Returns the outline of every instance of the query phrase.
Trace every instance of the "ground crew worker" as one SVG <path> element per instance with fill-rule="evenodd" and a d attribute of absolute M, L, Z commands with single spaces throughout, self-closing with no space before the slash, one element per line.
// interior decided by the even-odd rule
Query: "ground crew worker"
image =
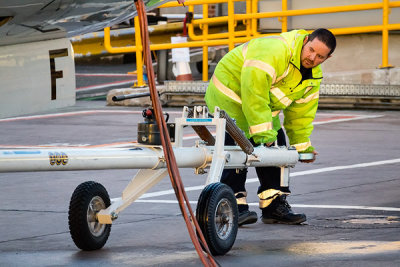
<path fill-rule="evenodd" d="M 330 57 L 336 46 L 336 39 L 330 31 L 325 29 L 318 29 L 310 34 L 304 30 L 295 30 L 278 35 L 259 38 L 254 39 L 233 49 L 220 60 L 211 79 L 205 95 L 205 100 L 211 112 L 217 106 L 224 110 L 235 120 L 238 127 L 243 130 L 246 136 L 255 145 L 265 144 L 270 147 L 276 140 L 279 146 L 286 145 L 286 138 L 279 119 L 279 113 L 283 111 L 284 119 L 283 123 L 290 145 L 296 147 L 298 152 L 309 153 L 314 153 L 314 159 L 302 162 L 313 162 L 317 153 L 309 140 L 313 129 L 312 123 L 317 110 L 320 84 L 322 79 L 322 72 L 320 64 Z M 299 224 L 307 220 L 305 214 L 294 214 L 286 199 L 290 192 L 289 187 L 280 187 L 280 167 L 259 167 L 255 169 L 260 182 L 258 194 L 260 200 L 259 205 L 262 211 L 262 222 L 269 223 Z M 246 199 L 247 193 L 245 187 L 247 169 L 238 171 L 234 170 L 224 170 L 220 181 L 227 184 L 233 189 L 237 200 L 239 211 L 239 225 L 249 224 L 257 222 L 257 213 L 249 210 Z M 227 135 L 226 144 L 233 145 L 235 141 Z"/>

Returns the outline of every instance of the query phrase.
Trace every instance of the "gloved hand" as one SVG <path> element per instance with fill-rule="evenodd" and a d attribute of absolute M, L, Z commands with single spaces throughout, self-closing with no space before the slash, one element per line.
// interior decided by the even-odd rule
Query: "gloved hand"
<path fill-rule="evenodd" d="M 318 155 L 318 152 L 315 150 L 314 150 L 311 152 L 308 153 L 312 153 L 314 154 L 314 158 L 312 159 L 304 160 L 300 160 L 300 162 L 307 163 L 311 163 L 315 161 L 316 159 L 316 155 Z"/>

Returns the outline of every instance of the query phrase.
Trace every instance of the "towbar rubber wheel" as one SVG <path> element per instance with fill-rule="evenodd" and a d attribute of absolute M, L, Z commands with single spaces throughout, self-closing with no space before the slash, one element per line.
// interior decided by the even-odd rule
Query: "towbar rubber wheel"
<path fill-rule="evenodd" d="M 100 184 L 92 181 L 88 181 L 81 184 L 76 188 L 72 195 L 69 207 L 69 217 L 68 215 L 70 233 L 73 240 L 77 247 L 87 251 L 100 249 L 104 246 L 109 236 L 111 229 L 111 224 L 100 224 L 97 219 L 96 214 L 101 210 L 110 206 L 110 198 L 105 188 Z"/>
<path fill-rule="evenodd" d="M 238 229 L 238 211 L 236 199 L 232 190 L 229 186 L 219 182 L 217 183 L 210 184 L 205 187 L 200 195 L 196 211 L 196 216 L 201 230 L 204 236 L 210 250 L 213 255 L 224 255 L 231 249 L 235 241 Z"/>

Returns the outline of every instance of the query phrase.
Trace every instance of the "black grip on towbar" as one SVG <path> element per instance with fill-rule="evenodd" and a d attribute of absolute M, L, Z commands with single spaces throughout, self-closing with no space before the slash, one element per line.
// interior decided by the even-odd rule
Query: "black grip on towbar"
<path fill-rule="evenodd" d="M 150 93 L 148 92 L 144 92 L 146 93 L 137 93 L 125 95 L 117 95 L 112 97 L 112 101 L 116 101 L 115 102 L 124 100 L 129 99 L 137 98 L 142 97 L 150 96 Z"/>
<path fill-rule="evenodd" d="M 220 110 L 220 118 L 225 118 L 226 122 L 226 130 L 231 137 L 232 137 L 245 153 L 249 155 L 253 153 L 254 149 L 253 145 L 251 143 L 244 134 L 243 132 L 230 117 L 224 110 Z"/>

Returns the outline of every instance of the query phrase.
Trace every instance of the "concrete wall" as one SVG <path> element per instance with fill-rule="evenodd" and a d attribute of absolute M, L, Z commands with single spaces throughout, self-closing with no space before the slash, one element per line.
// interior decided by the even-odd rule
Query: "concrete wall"
<path fill-rule="evenodd" d="M 335 28 L 378 25 L 382 25 L 382 12 L 381 8 L 376 10 L 356 11 L 314 15 L 288 17 L 288 28 L 291 29 L 302 28 L 306 29 L 327 28 Z M 381 3 L 381 0 L 354 0 L 350 1 L 346 0 L 326 0 L 322 1 L 318 0 L 288 0 L 288 10 L 304 9 L 341 6 L 374 3 Z M 280 11 L 282 5 L 280 0 L 264 0 L 259 2 L 259 11 L 261 12 Z M 271 18 L 269 19 L 260 19 L 260 31 L 281 29 L 281 23 L 275 18 Z M 389 17 L 389 23 L 400 23 L 400 8 L 392 8 Z"/>
<path fill-rule="evenodd" d="M 382 38 L 381 33 L 369 33 L 367 34 L 358 34 L 337 36 L 337 47 L 333 57 L 326 61 L 323 65 L 325 76 L 324 82 L 329 83 L 382 84 L 400 84 L 398 73 L 398 69 L 386 70 L 379 69 L 382 62 Z M 382 10 L 370 10 L 366 11 L 345 12 L 326 14 L 288 17 L 288 29 L 295 29 L 338 28 L 377 25 L 382 25 Z M 382 2 L 378 0 L 355 0 L 351 1 L 343 0 L 326 0 L 322 1 L 314 0 L 288 0 L 288 9 L 290 10 L 363 4 Z M 389 38 L 389 64 L 395 67 L 400 67 L 400 54 L 398 49 L 400 46 L 400 34 L 397 32 L 391 32 Z M 265 32 L 281 30 L 281 23 L 275 18 L 269 19 L 261 19 L 259 25 L 259 30 Z M 281 10 L 281 0 L 264 0 L 259 2 L 259 10 L 262 12 L 276 11 Z M 389 23 L 400 23 L 400 8 L 392 8 L 389 17 Z"/>
<path fill-rule="evenodd" d="M 59 39 L 55 40 L 22 44 L 6 46 L 0 46 L 0 118 L 10 117 L 25 114 L 38 112 L 67 106 L 74 105 L 75 101 L 75 70 L 72 47 L 68 39 Z M 51 68 L 51 61 L 55 63 Z M 52 91 L 52 82 L 55 87 Z"/>
<path fill-rule="evenodd" d="M 323 69 L 330 72 L 335 71 L 348 71 L 362 69 L 374 69 L 379 68 L 382 63 L 382 35 L 377 33 L 375 34 L 367 34 L 345 35 L 337 36 L 337 47 L 331 58 L 327 60 Z M 400 54 L 398 49 L 400 46 L 400 34 L 389 34 L 389 64 L 400 67 Z"/>
<path fill-rule="evenodd" d="M 399 73 L 400 65 L 400 54 L 398 49 L 400 46 L 400 34 L 394 34 L 389 35 L 389 62 L 394 68 L 389 70 L 379 69 L 382 62 L 382 41 L 381 34 L 362 34 L 337 36 L 337 47 L 331 58 L 330 58 L 323 64 L 324 76 L 324 82 L 329 83 L 378 84 L 383 84 L 400 85 L 400 77 Z"/>
<path fill-rule="evenodd" d="M 382 69 L 379 68 L 382 62 L 382 41 L 381 34 L 358 34 L 356 35 L 349 35 L 337 36 L 337 47 L 331 58 L 324 62 L 322 66 L 324 73 L 324 83 L 331 84 L 363 84 L 386 85 L 400 85 L 400 54 L 398 49 L 400 46 L 400 34 L 390 34 L 389 39 L 389 62 L 394 68 Z"/>

